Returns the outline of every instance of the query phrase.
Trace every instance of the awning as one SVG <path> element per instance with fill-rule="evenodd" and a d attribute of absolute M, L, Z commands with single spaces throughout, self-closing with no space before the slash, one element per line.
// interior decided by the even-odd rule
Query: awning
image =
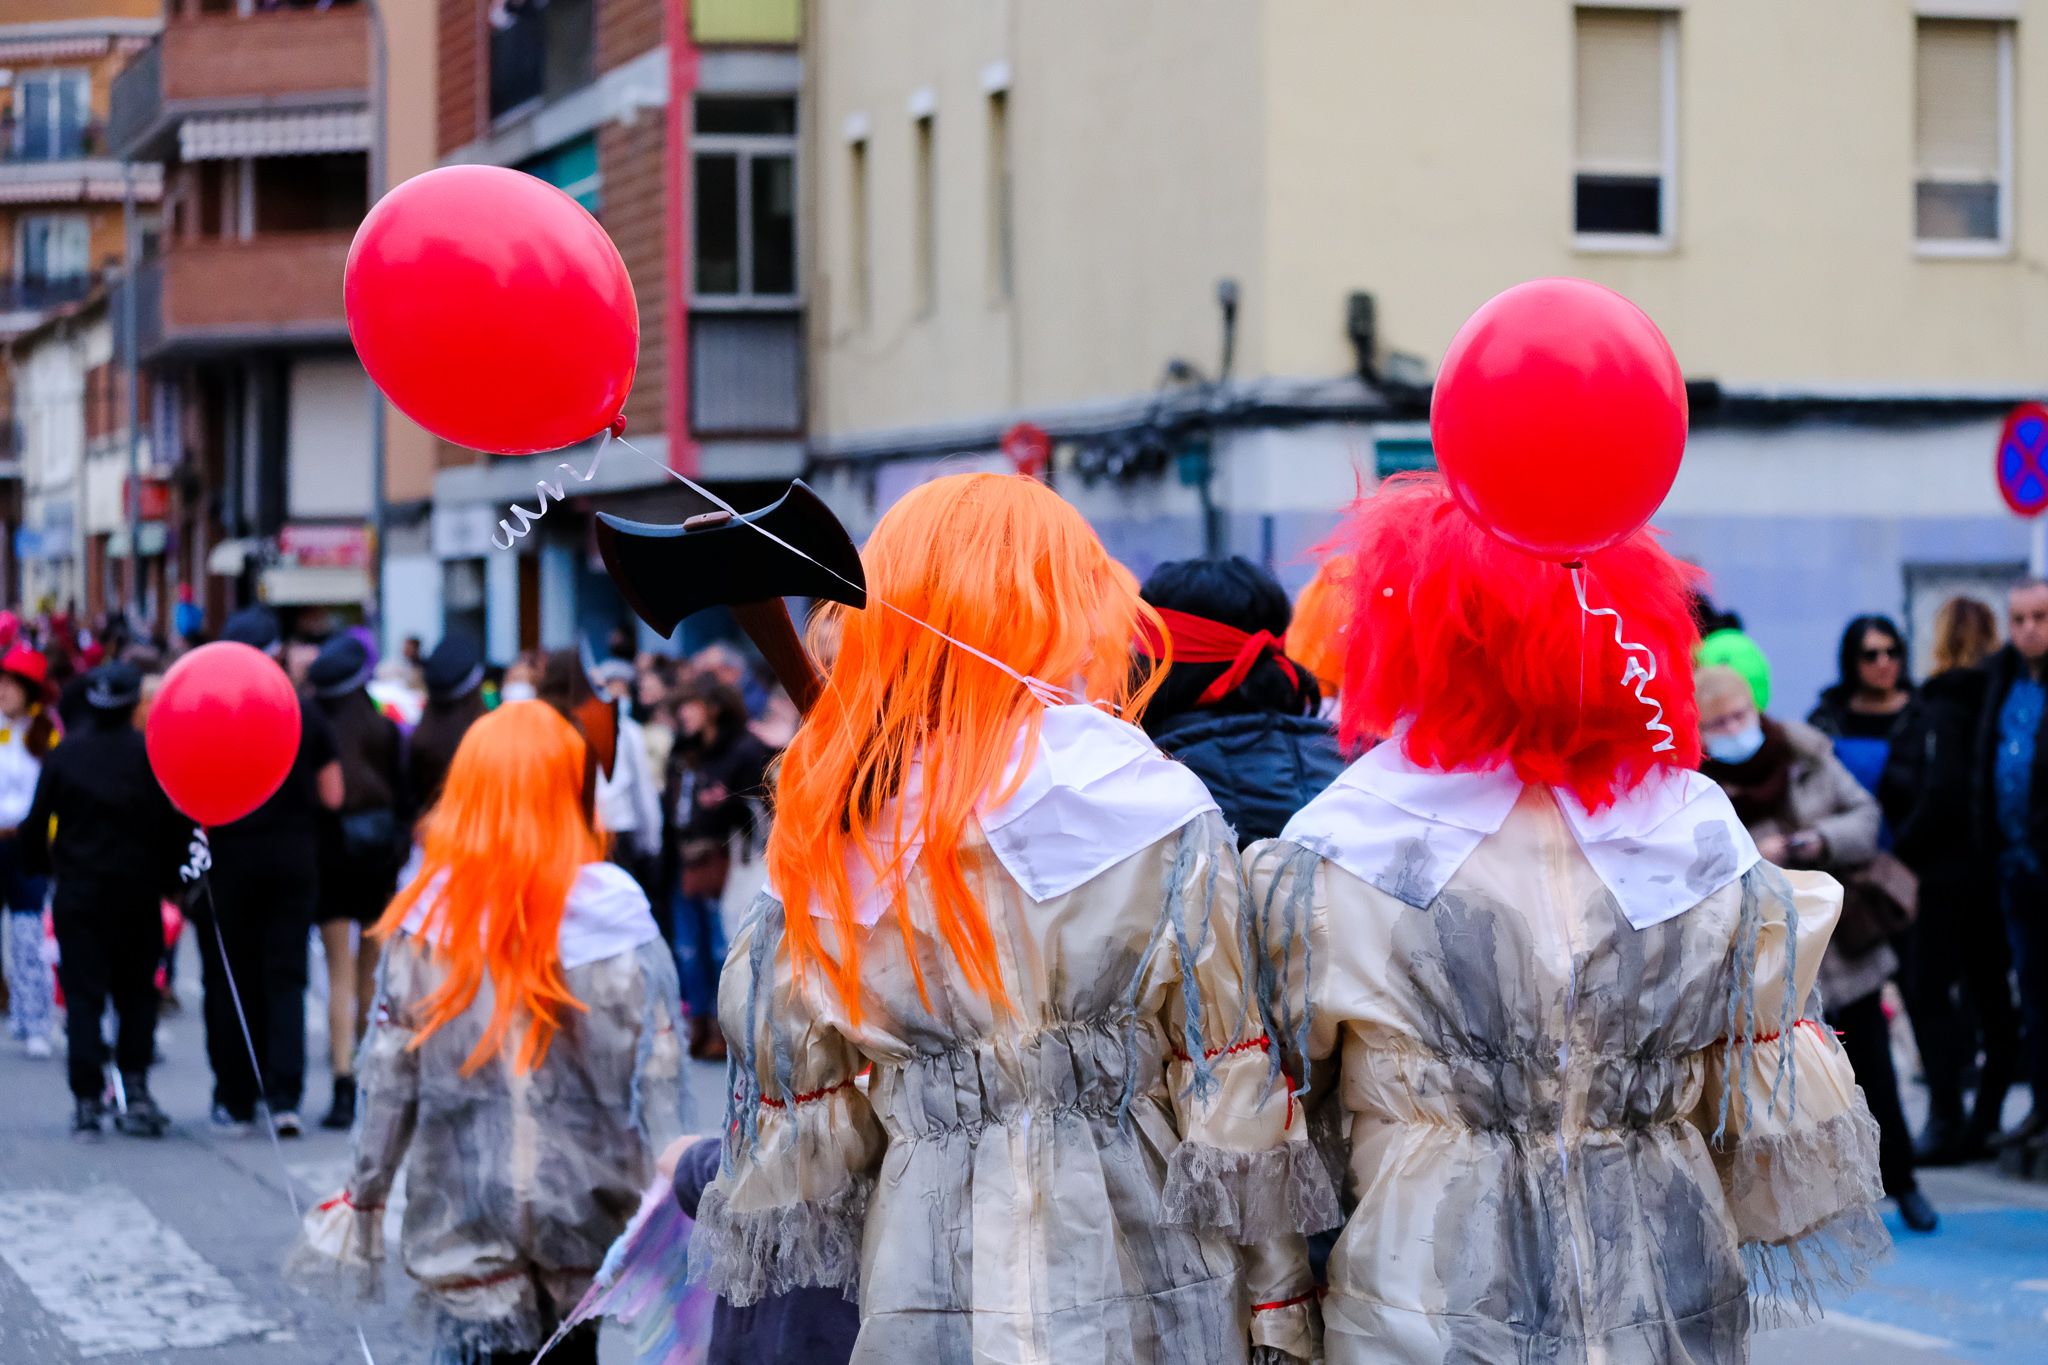
<path fill-rule="evenodd" d="M 276 606 L 355 605 L 366 604 L 370 596 L 370 580 L 366 570 L 359 568 L 315 568 L 282 565 L 264 569 L 259 580 L 259 592 L 263 601 Z"/>
<path fill-rule="evenodd" d="M 371 134 L 371 117 L 365 108 L 267 113 L 244 113 L 187 118 L 180 126 L 180 155 L 185 161 L 331 153 L 368 150 Z"/>
<path fill-rule="evenodd" d="M 207 561 L 207 572 L 213 575 L 233 577 L 242 574 L 249 557 L 259 549 L 259 542 L 251 539 L 229 539 L 219 543 L 210 551 Z"/>

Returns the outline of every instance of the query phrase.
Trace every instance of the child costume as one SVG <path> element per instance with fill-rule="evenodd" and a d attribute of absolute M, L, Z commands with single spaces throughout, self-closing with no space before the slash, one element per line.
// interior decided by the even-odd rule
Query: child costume
<path fill-rule="evenodd" d="M 1840 1044 L 1821 1020 L 1813 982 L 1841 905 L 1841 888 L 1820 873 L 1783 872 L 1763 862 L 1721 790 L 1698 773 L 1682 571 L 1646 536 L 1590 558 L 1589 569 L 1665 667 L 1657 692 L 1680 739 L 1656 757 L 1637 700 L 1608 683 L 1614 647 L 1600 630 L 1580 636 L 1565 575 L 1491 543 L 1427 480 L 1368 498 L 1358 513 L 1357 637 L 1345 692 L 1346 730 L 1397 734 L 1357 762 L 1276 839 L 1248 852 L 1250 882 L 1281 988 L 1280 1028 L 1356 1203 L 1330 1262 L 1323 1323 L 1329 1362 L 1608 1361 L 1736 1365 L 1761 1314 L 1810 1306 L 1820 1287 L 1852 1281 L 1887 1239 L 1877 1218 L 1876 1131 Z M 1582 657 L 1593 661 L 1581 703 L 1573 699 Z"/>

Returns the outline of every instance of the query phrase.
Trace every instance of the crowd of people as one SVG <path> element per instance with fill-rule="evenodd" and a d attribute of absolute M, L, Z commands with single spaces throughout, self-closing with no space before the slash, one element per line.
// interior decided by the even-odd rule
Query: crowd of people
<path fill-rule="evenodd" d="M 301 691 L 301 746 L 288 778 L 260 810 L 201 839 L 156 788 L 140 736 L 153 686 L 203 623 L 171 643 L 0 615 L 0 854 L 9 1028 L 31 1057 L 51 1056 L 61 984 L 75 1133 L 166 1131 L 147 1079 L 185 919 L 198 937 L 215 1126 L 302 1132 L 311 944 L 324 962 L 331 1091 L 321 1125 L 356 1133 L 350 1186 L 309 1215 L 296 1270 L 377 1273 L 384 1199 L 404 1161 L 438 1194 L 407 1218 L 406 1259 L 451 1359 L 525 1361 L 568 1317 L 657 1166 L 697 1225 L 689 1263 L 719 1295 L 712 1360 L 819 1360 L 1003 1353 L 1005 1339 L 1126 1341 L 1130 1360 L 1210 1359 L 1235 1322 L 1267 1360 L 1372 1340 L 1511 1359 L 1518 1342 L 1446 1307 L 1465 1287 L 1523 1276 L 1510 1222 L 1561 1219 L 1539 1256 L 1579 1243 L 1542 1187 L 1626 1129 L 1664 1205 L 1585 1207 L 1617 1236 L 1690 1237 L 1685 1253 L 1591 1282 L 1577 1320 L 1525 1283 L 1504 1288 L 1536 1334 L 1649 1331 L 1591 1323 L 1654 1302 L 1708 1361 L 1750 1322 L 1721 1299 L 1728 1275 L 1807 1276 L 1800 1240 L 1826 1224 L 1844 1265 L 1872 1246 L 1860 1196 L 1881 1191 L 1919 1233 L 1940 1221 L 1914 1170 L 1997 1155 L 2048 1168 L 2048 585 L 2015 584 L 2005 614 L 1960 596 L 1935 617 L 1932 675 L 1916 683 L 1897 623 L 1862 615 L 1841 636 L 1838 678 L 1802 721 L 1775 711 L 1766 654 L 1657 550 L 1633 549 L 1615 598 L 1695 654 L 1694 696 L 1668 709 L 1697 765 L 1628 757 L 1632 699 L 1593 701 L 1545 625 L 1557 602 L 1492 583 L 1500 548 L 1458 538 L 1425 483 L 1383 493 L 1300 603 L 1244 558 L 1171 562 L 1134 583 L 1071 511 L 1030 482 L 953 477 L 906 497 L 865 551 L 871 579 L 907 617 L 821 608 L 807 636 L 830 681 L 809 717 L 732 644 L 681 658 L 633 651 L 526 653 L 499 670 L 461 635 L 382 659 L 363 630 L 289 636 L 265 607 L 237 612 L 217 634 L 275 656 Z M 682 1055 L 731 1063 L 725 1136 L 672 1140 Z M 1463 1249 L 1396 1273 L 1364 1264 L 1370 1237 L 1399 1240 L 1456 1213 Z M 1041 1151 L 1064 1242 L 1049 1262 L 1016 1202 L 1028 1178 L 999 1145 Z M 1142 731 L 958 660 L 959 636 L 1034 678 L 1140 718 Z M 1893 1012 L 1909 1023 L 1929 1108 L 1916 1140 L 1894 1063 Z M 1654 886 L 1606 859 L 1603 839 L 1686 869 Z M 1560 1157 L 1520 1192 L 1494 1138 Z M 1568 959 L 1570 994 L 1546 1001 L 1527 964 Z M 1397 1167 L 1427 1198 L 1403 1214 L 1374 1174 Z M 1740 1246 L 1693 1216 L 1701 1199 L 1726 1198 Z M 1747 1141 L 1771 1179 L 1744 1186 L 1727 1164 Z M 1593 1072 L 1621 1056 L 1644 1074 L 1611 1094 Z M 1005 574 L 971 539 L 1033 547 Z M 1720 1177 L 1693 1162 L 1691 1123 L 1723 1153 Z M 2003 1126 L 2008 1089 L 2036 1097 L 2027 1119 Z M 587 1327 L 549 1358 L 595 1361 Z M 1539 855 L 1557 874 L 1540 890 L 1516 874 Z M 1137 1130 L 1143 1159 L 1099 1160 Z"/>

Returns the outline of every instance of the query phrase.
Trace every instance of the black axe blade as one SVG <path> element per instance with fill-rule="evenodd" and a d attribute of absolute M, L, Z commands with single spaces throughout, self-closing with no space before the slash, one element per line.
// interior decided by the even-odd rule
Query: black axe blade
<path fill-rule="evenodd" d="M 665 637 L 690 615 L 714 606 L 733 606 L 794 596 L 832 600 L 859 609 L 867 604 L 864 569 L 853 541 L 829 507 L 801 480 L 769 507 L 734 518 L 715 513 L 675 525 L 653 525 L 599 513 L 596 537 L 606 569 L 631 608 L 648 626 Z"/>

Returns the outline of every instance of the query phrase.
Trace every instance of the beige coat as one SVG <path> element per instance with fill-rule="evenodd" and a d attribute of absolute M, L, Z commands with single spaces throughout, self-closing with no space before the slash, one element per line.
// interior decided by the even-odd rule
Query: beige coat
<path fill-rule="evenodd" d="M 1835 756 L 1831 741 L 1823 732 L 1800 721 L 1773 721 L 1785 730 L 1793 752 L 1784 819 L 1766 819 L 1750 826 L 1751 836 L 1759 840 L 1773 834 L 1788 836 L 1807 830 L 1818 832 L 1827 842 L 1822 866 L 1839 878 L 1868 862 L 1878 851 L 1882 812 L 1875 798 Z M 1898 969 L 1898 959 L 1889 944 L 1882 943 L 1853 959 L 1831 945 L 1820 968 L 1819 983 L 1824 1003 L 1830 1007 L 1852 1003 L 1879 989 Z"/>

